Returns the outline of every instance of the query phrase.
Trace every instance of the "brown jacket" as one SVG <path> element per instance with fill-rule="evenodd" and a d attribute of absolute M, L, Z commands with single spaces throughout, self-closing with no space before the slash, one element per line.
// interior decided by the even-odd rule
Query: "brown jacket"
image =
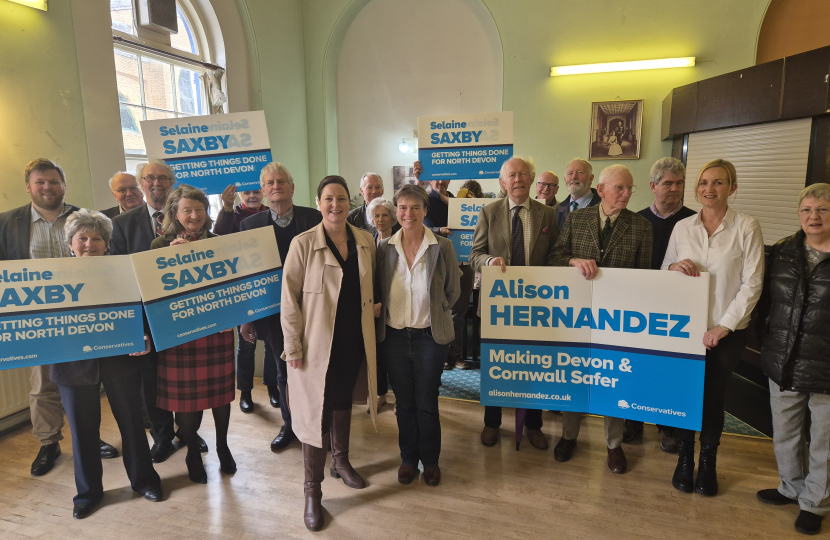
<path fill-rule="evenodd" d="M 297 369 L 288 368 L 289 405 L 291 410 L 293 431 L 301 442 L 322 448 L 322 423 L 325 382 L 332 347 L 338 345 L 332 343 L 337 305 L 342 279 L 342 271 L 336 259 L 327 246 L 322 223 L 293 238 L 284 266 L 281 305 L 281 324 L 284 336 L 284 350 L 281 357 L 286 361 L 302 359 L 302 366 Z M 366 358 L 365 369 L 361 369 L 355 388 L 356 401 L 366 402 L 367 394 L 372 422 L 376 421 L 376 349 L 373 282 L 376 260 L 375 256 L 376 244 L 371 234 L 348 225 L 354 234 L 358 255 L 362 302 L 362 327 Z"/>

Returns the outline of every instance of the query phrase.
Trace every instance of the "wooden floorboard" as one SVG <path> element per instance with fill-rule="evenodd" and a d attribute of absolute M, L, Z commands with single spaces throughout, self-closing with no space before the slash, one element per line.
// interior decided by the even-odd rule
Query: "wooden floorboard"
<path fill-rule="evenodd" d="M 442 399 L 442 483 L 432 488 L 419 481 L 407 486 L 396 483 L 399 458 L 394 410 L 389 404 L 381 410 L 376 433 L 364 408 L 354 408 L 350 458 L 369 484 L 365 490 L 353 490 L 327 475 L 323 487 L 327 526 L 319 533 L 306 532 L 302 520 L 302 458 L 299 443 L 275 455 L 268 446 L 281 424 L 279 411 L 268 406 L 265 388 L 258 384 L 254 392 L 257 412 L 246 416 L 233 404 L 229 443 L 240 470 L 233 476 L 222 475 L 217 465 L 212 417 L 206 413 L 200 432 L 212 449 L 205 457 L 208 485 L 195 485 L 188 479 L 182 449 L 158 466 L 166 496 L 162 503 L 150 503 L 130 490 L 121 458 L 104 461 L 105 498 L 99 509 L 84 521 L 71 518 L 75 489 L 68 427 L 61 445 L 63 453 L 52 472 L 33 479 L 28 471 L 39 445 L 26 427 L 0 437 L 0 538 L 4 540 L 31 539 L 169 539 L 248 540 L 310 537 L 356 539 L 428 538 L 452 540 L 493 538 L 527 540 L 543 538 L 594 539 L 698 539 L 727 538 L 760 540 L 799 536 L 792 527 L 799 508 L 764 506 L 754 498 L 756 490 L 778 486 L 772 441 L 724 435 L 718 460 L 721 495 L 711 498 L 677 492 L 669 483 L 677 458 L 659 450 L 656 429 L 647 425 L 643 442 L 624 446 L 630 467 L 626 475 L 613 475 L 606 467 L 602 419 L 585 417 L 574 458 L 565 464 L 554 461 L 552 449 L 561 432 L 561 416 L 544 412 L 545 431 L 552 448 L 543 453 L 524 440 L 519 452 L 515 451 L 512 410 L 505 409 L 501 442 L 489 449 L 478 442 L 484 413 L 478 404 Z M 120 448 L 120 435 L 105 398 L 102 400 L 102 438 Z"/>

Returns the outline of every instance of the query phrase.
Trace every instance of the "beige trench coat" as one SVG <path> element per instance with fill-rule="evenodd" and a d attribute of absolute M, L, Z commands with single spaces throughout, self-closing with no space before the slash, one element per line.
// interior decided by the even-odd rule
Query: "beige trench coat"
<path fill-rule="evenodd" d="M 322 417 L 326 375 L 332 346 L 337 347 L 332 342 L 338 300 L 342 278 L 342 270 L 326 243 L 322 223 L 293 239 L 284 265 L 281 304 L 281 321 L 284 337 L 283 359 L 287 361 L 302 359 L 302 366 L 297 369 L 288 368 L 288 395 L 293 431 L 301 442 L 322 448 Z M 375 324 L 373 308 L 375 302 L 373 284 L 375 265 L 375 241 L 369 233 L 349 225 L 355 237 L 358 258 L 362 303 L 362 328 L 366 357 L 355 387 L 355 401 L 365 403 L 368 395 L 371 419 L 376 428 L 376 405 L 377 401 Z"/>

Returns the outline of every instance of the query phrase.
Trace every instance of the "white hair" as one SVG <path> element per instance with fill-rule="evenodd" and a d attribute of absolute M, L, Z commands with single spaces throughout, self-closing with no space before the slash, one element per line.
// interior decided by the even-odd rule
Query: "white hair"
<path fill-rule="evenodd" d="M 604 184 L 607 179 L 612 176 L 621 172 L 625 172 L 632 176 L 630 170 L 625 166 L 620 164 L 616 164 L 607 167 L 601 171 L 599 177 L 598 184 Z"/>
<path fill-rule="evenodd" d="M 111 190 L 112 190 L 112 184 L 115 178 L 120 175 L 123 174 L 131 174 L 125 171 L 120 171 L 118 172 L 117 172 L 109 179 L 108 184 Z"/>
<path fill-rule="evenodd" d="M 163 160 L 150 160 L 149 162 L 145 162 L 139 163 L 136 167 L 136 179 L 143 179 L 143 170 L 148 166 L 153 165 L 157 165 L 162 167 L 166 169 L 167 175 L 170 179 L 172 183 L 176 183 L 175 171 Z"/>
<path fill-rule="evenodd" d="M 360 188 L 363 188 L 366 177 L 373 175 L 378 177 L 382 184 L 383 181 L 381 176 L 379 174 L 372 172 L 367 172 L 361 177 L 360 184 Z"/>
<path fill-rule="evenodd" d="M 586 167 L 588 171 L 588 176 L 593 175 L 593 168 L 591 164 L 587 160 L 580 158 L 577 157 L 572 159 L 569 163 L 578 162 L 582 164 Z"/>
<path fill-rule="evenodd" d="M 515 155 L 503 163 L 499 172 L 499 179 L 503 176 L 505 168 L 510 161 L 517 160 L 521 161 L 527 165 L 529 173 L 532 179 L 536 177 L 536 170 L 535 163 L 532 157 L 528 156 L 515 156 Z"/>
<path fill-rule="evenodd" d="M 396 212 L 392 202 L 382 197 L 377 197 L 368 204 L 366 211 L 366 222 L 374 227 L 374 217 L 373 212 L 376 207 L 381 206 L 389 211 L 392 221 L 392 227 L 397 223 Z"/>

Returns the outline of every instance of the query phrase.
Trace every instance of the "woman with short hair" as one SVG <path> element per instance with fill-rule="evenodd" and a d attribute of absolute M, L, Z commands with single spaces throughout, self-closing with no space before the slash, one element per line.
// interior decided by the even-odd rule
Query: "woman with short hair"
<path fill-rule="evenodd" d="M 377 197 L 370 202 L 366 211 L 366 219 L 368 224 L 374 227 L 376 231 L 373 235 L 377 243 L 384 239 L 388 238 L 400 229 L 397 220 L 394 206 L 390 201 L 382 197 Z"/>

